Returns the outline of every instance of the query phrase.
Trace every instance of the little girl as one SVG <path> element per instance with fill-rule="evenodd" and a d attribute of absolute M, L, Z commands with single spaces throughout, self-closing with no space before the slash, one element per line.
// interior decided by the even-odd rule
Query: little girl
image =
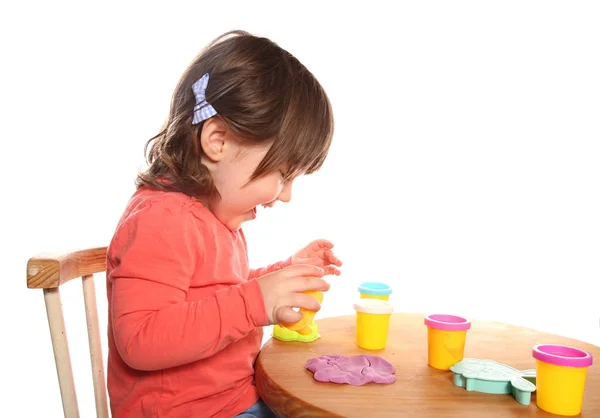
<path fill-rule="evenodd" d="M 319 310 L 319 302 L 301 292 L 312 290 L 328 291 L 329 286 L 322 276 L 340 273 L 341 262 L 332 252 L 333 245 L 327 240 L 316 240 L 284 261 L 260 269 L 250 270 L 242 224 L 255 218 L 258 206 L 271 207 L 278 201 L 290 202 L 294 178 L 317 171 L 326 159 L 333 132 L 333 119 L 329 100 L 315 77 L 294 57 L 269 40 L 238 31 L 222 35 L 205 48 L 184 73 L 174 92 L 168 119 L 160 132 L 147 143 L 149 168 L 138 175 L 136 191 L 127 206 L 110 243 L 107 260 L 107 286 L 109 313 L 108 388 L 113 418 L 160 417 L 275 417 L 259 398 L 254 382 L 254 363 L 260 349 L 264 325 L 297 321 L 302 317 L 293 307 Z"/>

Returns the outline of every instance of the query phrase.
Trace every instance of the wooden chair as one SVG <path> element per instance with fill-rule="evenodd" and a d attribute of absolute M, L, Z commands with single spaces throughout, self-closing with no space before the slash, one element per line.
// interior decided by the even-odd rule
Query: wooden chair
<path fill-rule="evenodd" d="M 84 300 L 95 397 L 96 414 L 98 418 L 108 418 L 109 414 L 107 400 L 105 379 L 94 282 L 94 274 L 106 271 L 106 255 L 107 247 L 90 249 L 58 255 L 50 254 L 42 254 L 29 259 L 27 265 L 27 287 L 33 289 L 43 289 L 51 338 L 56 366 L 64 414 L 66 418 L 80 417 L 76 393 L 59 289 L 61 285 L 75 278 L 82 278 Z"/>

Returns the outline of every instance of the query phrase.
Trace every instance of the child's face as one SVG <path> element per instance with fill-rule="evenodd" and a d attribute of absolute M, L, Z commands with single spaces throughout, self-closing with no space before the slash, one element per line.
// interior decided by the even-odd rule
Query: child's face
<path fill-rule="evenodd" d="M 276 201 L 289 202 L 291 198 L 292 180 L 285 181 L 282 173 L 278 171 L 250 181 L 251 175 L 267 153 L 271 144 L 249 147 L 234 141 L 224 143 L 223 152 L 223 157 L 220 161 L 209 165 L 215 185 L 221 197 L 220 201 L 213 205 L 213 212 L 218 219 L 232 231 L 238 230 L 244 222 L 256 218 L 257 206 L 271 207 Z"/>

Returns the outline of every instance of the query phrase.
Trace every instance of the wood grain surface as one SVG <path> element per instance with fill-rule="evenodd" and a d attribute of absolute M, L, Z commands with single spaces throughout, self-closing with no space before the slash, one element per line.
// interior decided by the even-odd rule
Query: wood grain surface
<path fill-rule="evenodd" d="M 36 288 L 49 289 L 56 288 L 68 281 L 77 278 L 106 271 L 106 259 L 107 247 L 100 247 L 59 254 L 40 254 L 29 259 L 27 265 L 27 288 Z"/>
<path fill-rule="evenodd" d="M 534 392 L 528 406 L 521 405 L 510 395 L 495 395 L 468 391 L 452 384 L 452 372 L 433 369 L 427 365 L 427 331 L 421 314 L 393 314 L 391 320 L 387 349 L 371 352 L 355 346 L 355 315 L 317 320 L 322 338 L 311 343 L 283 342 L 272 339 L 266 342 L 256 362 L 256 383 L 261 396 L 280 418 L 295 417 L 414 417 L 418 418 L 557 417 L 536 407 L 536 397 Z M 563 344 L 577 347 L 592 353 L 595 363 L 600 362 L 600 347 L 538 331 L 499 323 L 474 321 L 467 337 L 465 357 L 485 358 L 507 364 L 520 370 L 535 368 L 535 361 L 531 354 L 532 346 L 541 343 Z M 349 356 L 361 354 L 380 355 L 395 365 L 397 381 L 393 384 L 355 386 L 316 382 L 304 367 L 307 360 L 324 354 Z M 595 364 L 589 368 L 581 418 L 600 418 L 600 364 Z"/>

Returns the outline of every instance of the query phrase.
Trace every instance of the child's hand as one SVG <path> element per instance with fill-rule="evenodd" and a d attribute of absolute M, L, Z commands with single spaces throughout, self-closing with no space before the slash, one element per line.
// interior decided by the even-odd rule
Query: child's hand
<path fill-rule="evenodd" d="M 335 246 L 330 242 L 324 239 L 320 239 L 312 242 L 292 256 L 292 264 L 311 264 L 323 268 L 326 275 L 341 275 L 341 271 L 334 266 L 341 267 L 342 263 L 334 254 L 331 249 Z"/>
<path fill-rule="evenodd" d="M 265 275 L 257 279 L 263 296 L 267 316 L 270 324 L 275 324 L 283 322 L 293 323 L 298 321 L 302 318 L 302 314 L 293 310 L 294 307 L 315 311 L 320 310 L 320 303 L 314 298 L 301 293 L 307 291 L 328 291 L 330 286 L 323 278 L 324 270 L 314 265 L 298 264 L 286 267 L 282 269 Z"/>

